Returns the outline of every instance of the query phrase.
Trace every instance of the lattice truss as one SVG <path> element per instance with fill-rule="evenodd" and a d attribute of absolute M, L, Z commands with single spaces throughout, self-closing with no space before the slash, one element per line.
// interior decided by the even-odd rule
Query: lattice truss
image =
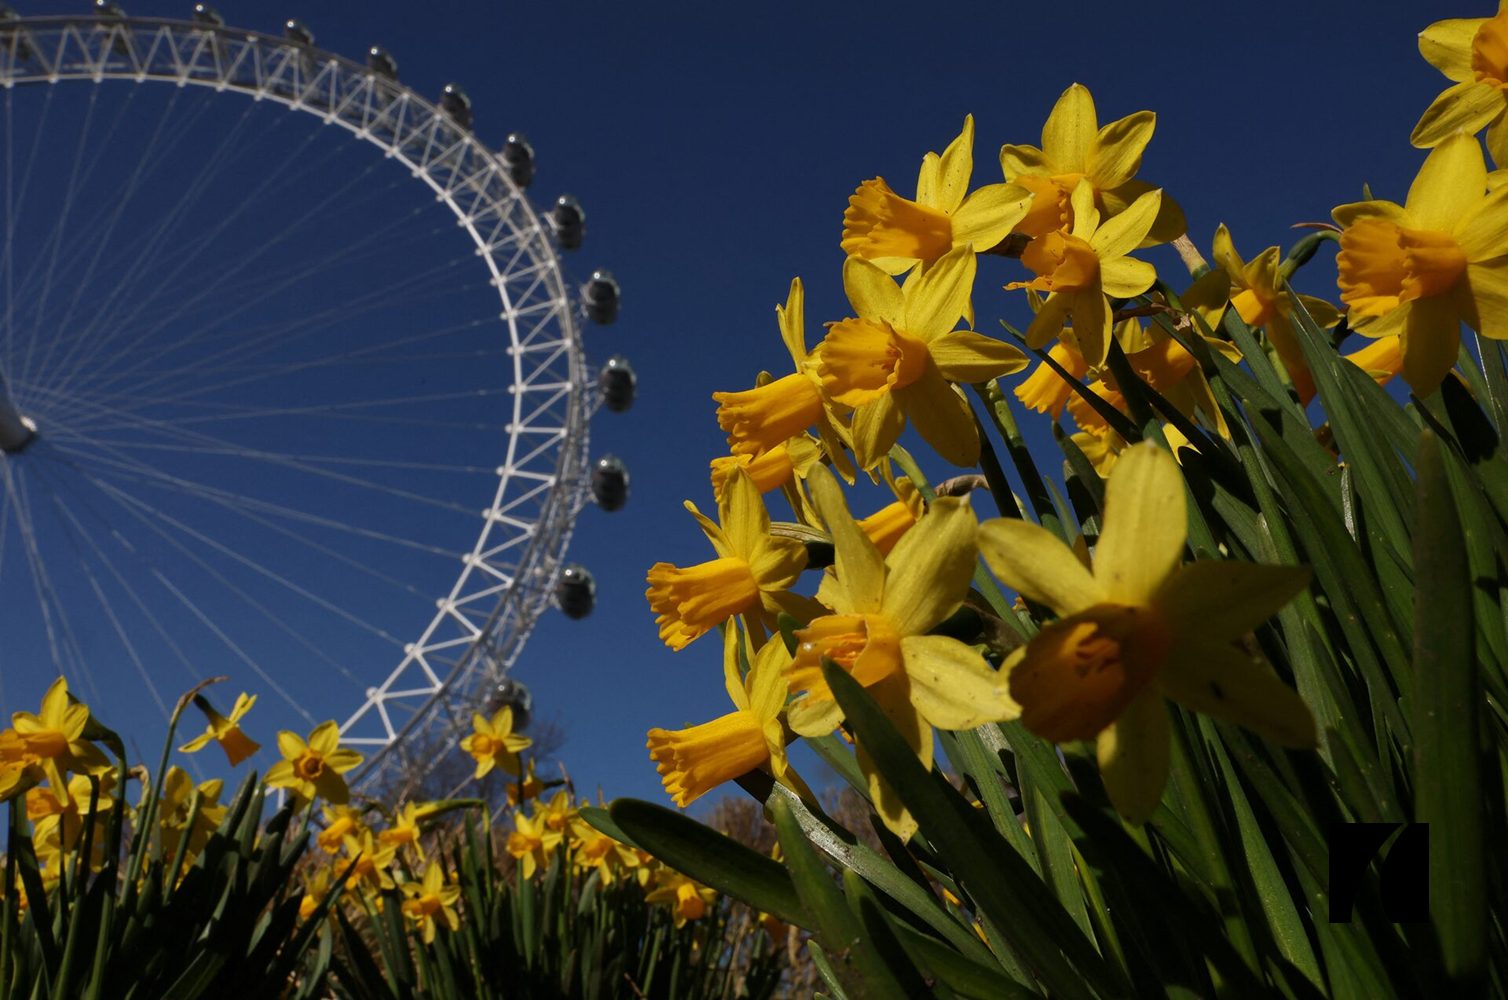
<path fill-rule="evenodd" d="M 456 583 L 421 636 L 406 647 L 402 660 L 341 725 L 345 742 L 363 748 L 368 762 L 355 779 L 367 788 L 387 787 L 398 773 L 411 777 L 442 757 L 469 723 L 470 713 L 507 673 L 538 617 L 549 605 L 576 515 L 589 495 L 587 427 L 596 399 L 581 343 L 579 308 L 568 294 L 550 233 L 496 155 L 433 103 L 359 64 L 278 36 L 185 22 L 131 18 L 25 18 L 0 25 L 0 84 L 6 87 L 74 80 L 124 79 L 204 86 L 274 101 L 345 128 L 409 167 L 452 211 L 472 240 L 498 291 L 513 369 L 512 416 L 493 504 L 482 512 L 477 544 L 464 558 Z"/>

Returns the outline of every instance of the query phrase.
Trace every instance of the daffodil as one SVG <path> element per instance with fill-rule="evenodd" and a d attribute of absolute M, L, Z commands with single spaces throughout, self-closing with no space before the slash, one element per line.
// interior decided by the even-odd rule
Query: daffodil
<path fill-rule="evenodd" d="M 1453 83 L 1428 106 L 1412 133 L 1411 142 L 1418 147 L 1432 147 L 1460 132 L 1471 136 L 1488 126 L 1487 144 L 1496 164 L 1508 166 L 1508 131 L 1503 123 L 1508 106 L 1508 8 L 1508 3 L 1500 3 L 1497 15 L 1489 18 L 1446 19 L 1431 24 L 1420 33 L 1418 43 L 1421 54 Z"/>
<path fill-rule="evenodd" d="M 930 265 L 952 250 L 971 245 L 986 251 L 1002 241 L 1026 214 L 1032 200 L 1030 190 L 1011 184 L 992 184 L 967 193 L 973 166 L 974 120 L 967 115 L 961 132 L 940 155 L 929 151 L 922 160 L 914 201 L 897 195 L 881 177 L 865 181 L 848 200 L 841 245 L 845 253 L 871 261 L 890 274 L 899 274 L 918 264 Z"/>
<path fill-rule="evenodd" d="M 440 864 L 432 863 L 427 866 L 421 883 L 406 882 L 400 887 L 406 897 L 401 906 L 403 914 L 419 928 L 424 944 L 432 944 L 435 938 L 438 923 L 443 922 L 450 931 L 459 930 L 459 915 L 455 907 L 461 895 L 461 889 L 447 880 Z"/>
<path fill-rule="evenodd" d="M 516 807 L 524 802 L 538 797 L 544 789 L 544 783 L 537 777 L 535 760 L 531 757 L 528 761 L 525 773 L 520 776 L 520 780 L 507 783 L 508 804 L 512 807 Z"/>
<path fill-rule="evenodd" d="M 844 263 L 843 278 L 848 298 L 858 316 L 831 324 L 821 349 L 820 371 L 824 388 L 834 400 L 853 409 L 850 433 L 859 465 L 873 468 L 897 441 L 907 420 L 945 460 L 966 467 L 977 462 L 980 444 L 969 404 L 951 383 L 978 383 L 1025 368 L 1025 356 L 1016 348 L 971 330 L 955 328 L 967 305 L 976 270 L 976 258 L 968 246 L 949 251 L 925 272 L 913 274 L 902 287 L 874 263 L 852 256 Z"/>
<path fill-rule="evenodd" d="M 1334 210 L 1334 218 L 1343 228 L 1337 260 L 1339 285 L 1352 328 L 1368 337 L 1399 336 L 1404 379 L 1421 395 L 1435 391 L 1458 358 L 1462 322 L 1490 339 L 1508 339 L 1508 187 L 1487 194 L 1486 169 L 1479 143 L 1468 135 L 1456 135 L 1441 142 L 1426 158 L 1402 205 L 1378 200 L 1343 205 Z"/>
<path fill-rule="evenodd" d="M 785 305 L 776 307 L 778 327 L 795 369 L 793 373 L 741 392 L 713 392 L 719 426 L 728 434 L 729 449 L 735 455 L 759 456 L 778 447 L 814 427 L 830 460 L 851 480 L 853 472 L 844 451 L 847 444 L 845 432 L 831 419 L 818 372 L 820 348 L 809 353 L 805 345 L 804 318 L 804 289 L 799 277 L 792 280 Z"/>
<path fill-rule="evenodd" d="M 298 800 L 306 802 L 318 797 L 337 805 L 346 803 L 349 798 L 349 790 L 342 775 L 360 765 L 363 759 L 361 753 L 339 746 L 340 733 L 336 723 L 332 719 L 317 726 L 310 734 L 307 741 L 294 732 L 285 730 L 278 733 L 278 746 L 283 758 L 268 769 L 265 780 L 266 786 L 289 788 Z"/>
<path fill-rule="evenodd" d="M 667 562 L 654 563 L 647 575 L 646 597 L 655 614 L 661 640 L 676 652 L 733 616 L 746 614 L 757 620 L 771 623 L 780 610 L 800 610 L 803 602 L 787 592 L 806 565 L 806 550 L 798 540 L 770 535 L 770 519 L 756 485 L 745 471 L 736 468 L 729 477 L 723 501 L 718 504 L 720 525 L 709 520 L 688 499 L 684 506 L 697 520 L 718 556 L 715 560 L 683 568 Z"/>
<path fill-rule="evenodd" d="M 571 821 L 577 817 L 576 808 L 567 789 L 560 789 L 548 802 L 541 799 L 535 805 L 534 816 L 542 825 L 545 830 L 564 836 L 568 833 Z"/>
<path fill-rule="evenodd" d="M 477 761 L 474 778 L 480 779 L 498 767 L 516 776 L 520 773 L 519 752 L 532 746 L 532 739 L 513 732 L 514 721 L 512 707 L 504 704 L 490 719 L 479 713 L 473 713 L 473 732 L 461 740 L 460 747 Z"/>
<path fill-rule="evenodd" d="M 1015 388 L 1015 394 L 1024 405 L 1034 411 L 1058 417 L 1073 394 L 1072 386 L 1046 361 L 1039 363 L 1029 376 Z M 1048 352 L 1049 357 L 1067 372 L 1074 380 L 1083 379 L 1090 366 L 1072 341 L 1072 330 L 1064 329 L 1059 342 L 1052 345 Z"/>
<path fill-rule="evenodd" d="M 349 870 L 345 877 L 343 889 L 355 893 L 376 893 L 382 890 L 394 888 L 395 882 L 389 870 L 396 858 L 397 846 L 381 844 L 369 830 L 363 830 L 359 834 L 347 836 L 342 844 L 349 864 L 341 866 L 341 871 Z"/>
<path fill-rule="evenodd" d="M 766 768 L 779 780 L 786 776 L 785 738 L 780 719 L 787 695 L 783 671 L 791 659 L 782 641 L 768 641 L 758 650 L 745 677 L 739 677 L 739 641 L 735 630 L 730 628 L 725 643 L 725 686 L 736 710 L 708 722 L 682 730 L 650 729 L 646 743 L 667 793 L 682 808 L 712 789 L 755 769 Z"/>
<path fill-rule="evenodd" d="M 222 779 L 212 779 L 195 784 L 186 772 L 175 766 L 170 767 L 164 779 L 163 793 L 159 805 L 159 820 L 162 832 L 164 856 L 169 859 L 175 857 L 180 844 L 186 836 L 185 863 L 191 862 L 224 819 L 228 808 L 218 802 L 223 788 Z M 195 804 L 196 792 L 198 797 L 197 808 Z"/>
<path fill-rule="evenodd" d="M 1229 436 L 1228 429 L 1208 382 L 1193 355 L 1174 337 L 1162 330 L 1143 331 L 1138 328 L 1139 345 L 1127 353 L 1128 363 L 1140 378 L 1192 421 L 1202 414 L 1222 436 Z M 1097 436 L 1113 432 L 1106 419 L 1080 395 L 1075 394 L 1066 406 L 1081 429 Z M 1101 377 L 1089 385 L 1089 390 L 1123 413 L 1130 411 L 1122 391 L 1111 372 L 1102 370 Z M 1240 352 L 1234 345 L 1216 338 L 1203 338 L 1209 351 L 1221 353 L 1234 362 L 1241 361 Z"/>
<path fill-rule="evenodd" d="M 632 870 L 638 863 L 633 849 L 596 829 L 578 816 L 571 821 L 570 838 L 574 848 L 572 859 L 574 866 L 583 871 L 596 871 L 603 886 L 613 886 L 622 872 Z"/>
<path fill-rule="evenodd" d="M 1244 260 L 1236 250 L 1227 228 L 1222 223 L 1217 229 L 1214 239 L 1213 255 L 1230 279 L 1232 292 L 1230 304 L 1248 326 L 1265 330 L 1303 403 L 1311 402 L 1316 392 L 1313 379 L 1297 339 L 1293 324 L 1293 303 L 1281 274 L 1280 248 L 1271 246 L 1249 262 Z M 1315 323 L 1324 328 L 1334 326 L 1340 319 L 1340 312 L 1327 301 L 1307 295 L 1296 295 Z"/>
<path fill-rule="evenodd" d="M 1135 823 L 1147 820 L 1160 800 L 1169 769 L 1169 718 L 1162 699 L 1253 729 L 1284 747 L 1312 747 L 1317 740 L 1314 720 L 1303 700 L 1236 642 L 1265 621 L 1307 585 L 1307 569 L 1206 559 L 1182 566 L 1187 529 L 1183 480 L 1173 457 L 1149 442 L 1125 450 L 1107 483 L 1103 527 L 1090 569 L 1052 533 L 1023 520 L 997 519 L 980 526 L 980 547 L 987 563 L 1004 584 L 1061 616 L 1008 658 L 1010 693 L 1021 706 L 1021 723 L 1051 742 L 1095 739 L 1102 778 L 1116 808 Z"/>
<path fill-rule="evenodd" d="M 515 829 L 509 835 L 507 842 L 507 852 L 517 860 L 523 878 L 528 879 L 547 864 L 548 855 L 562 842 L 562 834 L 547 828 L 538 817 L 530 818 L 520 811 L 514 815 Z"/>
<path fill-rule="evenodd" d="M 220 715 L 207 699 L 200 695 L 194 695 L 194 703 L 206 716 L 209 724 L 204 732 L 179 748 L 181 752 L 192 753 L 204 748 L 212 740 L 219 744 L 233 768 L 260 749 L 260 745 L 246 736 L 239 725 L 240 720 L 255 706 L 256 696 L 242 693 L 236 699 L 229 717 Z"/>
<path fill-rule="evenodd" d="M 94 744 L 82 737 L 90 716 L 88 706 L 71 699 L 66 681 L 61 675 L 49 687 L 43 698 L 39 714 L 20 712 L 13 714 L 13 726 L 22 743 L 21 754 L 38 765 L 60 797 L 66 800 L 68 787 L 63 777 L 64 770 L 84 774 L 102 775 L 112 768 L 103 754 Z"/>
<path fill-rule="evenodd" d="M 30 789 L 25 798 L 27 819 L 35 825 L 37 839 L 44 839 L 53 832 L 62 850 L 72 850 L 78 843 L 86 818 L 110 812 L 114 782 L 112 770 L 99 777 L 99 793 L 92 813 L 89 807 L 95 796 L 91 779 L 84 774 L 70 777 L 65 788 L 41 786 Z"/>
<path fill-rule="evenodd" d="M 1008 694 L 1005 676 L 992 669 L 975 649 L 953 638 L 926 634 L 960 606 L 970 586 L 976 560 L 974 515 L 965 498 L 939 498 L 885 557 L 851 519 L 838 483 L 823 470 L 814 470 L 811 482 L 814 502 L 833 536 L 836 572 L 824 579 L 817 598 L 834 612 L 814 619 L 797 633 L 798 651 L 785 676 L 795 698 L 788 708 L 789 725 L 800 736 L 821 736 L 831 732 L 844 717 L 822 674 L 822 660 L 831 660 L 852 674 L 878 703 L 926 767 L 932 766 L 933 727 L 955 731 L 1014 717 L 1018 709 Z M 872 800 L 889 828 L 905 839 L 915 830 L 915 822 L 874 768 L 861 743 L 857 759 L 868 777 Z"/>
<path fill-rule="evenodd" d="M 42 778 L 38 755 L 28 752 L 26 741 L 12 727 L 0 731 L 0 802 L 5 802 L 24 792 Z"/>
<path fill-rule="evenodd" d="M 1029 214 L 1017 225 L 1017 230 L 1035 238 L 1076 227 L 1080 208 L 1071 198 L 1080 183 L 1088 183 L 1093 203 L 1107 218 L 1119 215 L 1154 187 L 1135 178 L 1145 149 L 1155 130 L 1156 114 L 1143 110 L 1099 128 L 1094 100 L 1087 88 L 1075 83 L 1059 97 L 1042 130 L 1042 148 L 1028 145 L 1007 145 L 1001 148 L 1000 160 L 1006 181 L 1030 190 L 1034 197 Z M 1180 208 L 1170 199 L 1163 199 L 1157 204 L 1153 219 L 1137 238 L 1138 245 L 1166 242 L 1182 234 L 1186 226 Z"/>
<path fill-rule="evenodd" d="M 687 922 L 701 919 L 716 900 L 717 892 L 669 868 L 661 868 L 656 875 L 656 887 L 645 896 L 645 903 L 666 905 L 671 911 L 674 923 L 677 928 L 683 927 Z"/>
<path fill-rule="evenodd" d="M 377 834 L 380 843 L 393 845 L 400 848 L 406 845 L 411 846 L 421 859 L 426 856 L 420 843 L 421 829 L 421 822 L 430 817 L 434 812 L 435 804 L 407 802 L 399 808 L 390 825 Z"/>
<path fill-rule="evenodd" d="M 1060 334 L 1070 319 L 1082 355 L 1091 368 L 1104 364 L 1111 342 L 1113 318 L 1109 297 L 1124 299 L 1144 293 L 1157 279 L 1153 265 L 1127 256 L 1146 236 L 1159 211 L 1161 191 L 1147 191 L 1118 214 L 1104 219 L 1094 204 L 1092 185 L 1083 179 L 1072 192 L 1073 222 L 1071 231 L 1053 231 L 1033 240 L 1022 254 L 1022 262 L 1037 275 L 1032 281 L 1008 283 L 1007 289 L 1025 288 L 1048 294 L 1025 334 L 1031 348 L 1040 350 Z"/>
<path fill-rule="evenodd" d="M 364 810 L 345 805 L 322 807 L 325 826 L 315 836 L 316 845 L 327 854 L 337 854 L 347 837 L 358 837 L 368 829 L 363 819 Z"/>

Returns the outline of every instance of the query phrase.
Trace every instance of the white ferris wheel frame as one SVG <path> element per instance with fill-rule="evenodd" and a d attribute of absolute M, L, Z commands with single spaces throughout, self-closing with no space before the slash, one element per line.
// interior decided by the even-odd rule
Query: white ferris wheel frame
<path fill-rule="evenodd" d="M 549 225 L 542 221 L 499 157 L 441 109 L 396 81 L 354 62 L 291 39 L 246 30 L 166 19 L 105 17 L 26 17 L 0 23 L 0 87 L 57 83 L 64 80 L 162 82 L 232 91 L 317 116 L 380 148 L 431 188 L 471 238 L 500 298 L 513 369 L 512 414 L 492 505 L 479 513 L 483 525 L 449 595 L 438 600 L 435 616 L 392 671 L 341 724 L 342 742 L 363 749 L 367 761 L 352 777 L 358 786 L 373 790 L 426 773 L 469 727 L 470 713 L 507 674 L 540 614 L 550 605 L 576 516 L 589 497 L 588 421 L 597 404 L 581 339 L 580 308 L 569 296 Z"/>

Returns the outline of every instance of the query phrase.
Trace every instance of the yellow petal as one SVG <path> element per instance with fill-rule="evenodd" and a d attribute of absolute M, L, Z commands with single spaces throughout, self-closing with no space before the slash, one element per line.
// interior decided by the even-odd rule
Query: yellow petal
<path fill-rule="evenodd" d="M 316 753 L 327 756 L 337 749 L 340 735 L 338 725 L 331 719 L 315 727 L 309 738 L 309 748 Z"/>
<path fill-rule="evenodd" d="M 936 152 L 929 152 L 924 155 L 918 176 L 916 195 L 917 202 L 924 205 L 932 205 L 936 203 L 940 179 L 941 158 Z"/>
<path fill-rule="evenodd" d="M 1043 151 L 1035 146 L 1025 145 L 1005 145 L 1001 147 L 1000 160 L 1003 175 L 1007 183 L 1013 183 L 1019 176 L 1034 176 L 1045 177 L 1058 173 Z"/>
<path fill-rule="evenodd" d="M 937 498 L 919 522 L 902 537 L 885 561 L 886 578 L 881 611 L 901 636 L 920 634 L 933 627 L 955 611 L 968 593 L 976 558 L 975 540 L 977 523 L 972 509 L 964 498 Z"/>
<path fill-rule="evenodd" d="M 1337 207 L 1332 212 L 1332 217 L 1336 223 L 1345 229 L 1364 219 L 1378 219 L 1402 226 L 1409 225 L 1409 218 L 1403 207 L 1392 202 L 1376 200 L 1345 204 Z"/>
<path fill-rule="evenodd" d="M 1151 263 L 1128 257 L 1118 257 L 1101 262 L 1101 281 L 1103 290 L 1106 295 L 1116 298 L 1130 298 L 1141 294 L 1149 289 L 1155 281 L 1157 276 L 1155 267 Z"/>
<path fill-rule="evenodd" d="M 1155 687 L 1138 696 L 1116 722 L 1101 733 L 1097 740 L 1096 750 L 1102 780 L 1113 805 L 1130 822 L 1139 824 L 1146 822 L 1156 810 L 1166 784 L 1170 761 L 1170 738 L 1168 713 Z"/>
<path fill-rule="evenodd" d="M 1087 173 L 1087 161 L 1098 130 L 1096 111 L 1092 96 L 1086 87 L 1076 83 L 1063 92 L 1051 112 L 1042 132 L 1042 146 L 1047 156 L 1063 172 Z"/>
<path fill-rule="evenodd" d="M 1418 299 L 1411 303 L 1403 335 L 1403 376 L 1415 393 L 1423 397 L 1436 391 L 1457 360 L 1460 342 L 1460 317 L 1456 305 L 1448 294 Z"/>
<path fill-rule="evenodd" d="M 943 375 L 952 382 L 973 384 L 1022 370 L 1027 366 L 1027 358 L 1018 348 L 997 339 L 970 330 L 956 330 L 940 336 L 929 343 L 928 348 L 934 362 Z"/>
<path fill-rule="evenodd" d="M 1061 335 L 1071 306 L 1071 293 L 1052 293 L 1043 303 L 1026 332 L 1025 336 L 1029 347 L 1035 350 L 1039 350 Z M 1102 354 L 1095 364 L 1103 362 Z"/>
<path fill-rule="evenodd" d="M 1476 306 L 1478 329 L 1483 336 L 1498 340 L 1508 339 L 1508 259 L 1501 258 L 1484 264 L 1469 264 L 1466 273 L 1466 282 L 1472 299 Z"/>
<path fill-rule="evenodd" d="M 1427 108 L 1414 128 L 1410 140 L 1415 147 L 1426 148 L 1436 146 L 1448 138 L 1460 134 L 1473 136 L 1504 111 L 1503 94 L 1490 84 L 1473 80 L 1455 84 L 1440 94 Z"/>
<path fill-rule="evenodd" d="M 804 288 L 800 278 L 796 276 L 791 282 L 786 303 L 783 307 L 777 305 L 777 319 L 782 335 L 782 339 L 798 370 L 806 359 L 806 351 L 804 333 Z"/>
<path fill-rule="evenodd" d="M 890 275 L 871 262 L 858 257 L 850 256 L 845 260 L 842 273 L 845 293 L 858 316 L 868 319 L 885 321 L 893 326 L 900 323 L 903 310 L 903 299 L 901 289 Z"/>
<path fill-rule="evenodd" d="M 855 456 L 861 468 L 870 469 L 887 455 L 890 449 L 897 441 L 904 427 L 905 418 L 892 393 L 886 391 L 871 402 L 861 405 L 854 411 L 851 429 Z"/>
<path fill-rule="evenodd" d="M 972 150 L 974 139 L 974 123 L 972 115 L 967 115 L 960 133 L 940 155 L 938 171 L 938 183 L 931 205 L 951 214 L 964 200 L 972 172 Z"/>
<path fill-rule="evenodd" d="M 1061 616 L 1067 616 L 1106 600 L 1106 590 L 1060 539 L 1038 525 L 1012 518 L 1000 518 L 985 522 L 978 528 L 978 545 L 987 565 L 1001 582 L 1027 599 L 1048 607 Z"/>
<path fill-rule="evenodd" d="M 1316 746 L 1317 736 L 1313 715 L 1298 694 L 1275 676 L 1270 667 L 1227 643 L 1179 643 L 1166 664 L 1160 680 L 1166 695 L 1187 708 L 1248 728 L 1283 747 L 1305 748 Z"/>
<path fill-rule="evenodd" d="M 691 500 L 685 500 L 682 505 L 694 518 L 705 535 L 711 543 L 720 558 L 737 558 L 731 544 L 722 528 L 716 522 L 704 515 Z M 725 483 L 724 498 L 727 496 Z"/>
<path fill-rule="evenodd" d="M 899 675 L 870 688 L 869 692 L 894 726 L 916 753 L 923 766 L 930 770 L 933 756 L 933 732 L 912 707 L 907 696 L 908 683 L 904 675 Z M 917 824 L 896 793 L 882 778 L 861 742 L 856 749 L 857 762 L 868 781 L 871 799 L 876 810 L 889 829 L 904 841 L 915 833 Z"/>
<path fill-rule="evenodd" d="M 979 251 L 988 250 L 999 244 L 1026 215 L 1031 205 L 1032 193 L 1020 186 L 1008 184 L 993 184 L 978 189 L 969 195 L 952 215 L 954 244 L 972 243 Z"/>
<path fill-rule="evenodd" d="M 1156 114 L 1150 111 L 1140 111 L 1111 123 L 1099 130 L 1087 170 L 1098 189 L 1113 188 L 1132 179 L 1140 168 L 1143 153 L 1155 130 Z"/>
<path fill-rule="evenodd" d="M 850 614 L 865 614 L 879 611 L 884 584 L 884 560 L 874 545 L 858 526 L 852 517 L 837 481 L 825 467 L 818 466 L 813 469 L 809 481 L 813 502 L 828 528 L 834 543 L 835 572 L 847 599 L 844 605 L 833 610 Z"/>
<path fill-rule="evenodd" d="M 1456 82 L 1470 81 L 1475 79 L 1471 64 L 1472 42 L 1477 32 L 1488 18 L 1442 19 L 1430 25 L 1421 32 L 1418 39 L 1419 50 L 1422 56 L 1449 79 Z"/>
<path fill-rule="evenodd" d="M 927 339 L 952 330 L 967 309 L 976 271 L 976 258 L 970 246 L 959 246 L 947 253 L 905 288 L 903 328 L 911 336 Z"/>
<path fill-rule="evenodd" d="M 1147 442 L 1131 447 L 1121 454 L 1106 487 L 1104 526 L 1094 556 L 1094 574 L 1111 601 L 1137 606 L 1148 605 L 1181 560 L 1187 533 L 1187 518 L 1184 485 L 1176 460 L 1157 445 Z"/>
<path fill-rule="evenodd" d="M 1157 214 L 1144 238 L 1138 245 L 1143 248 L 1171 241 L 1187 231 L 1187 223 L 1182 210 L 1175 200 L 1163 193 Z M 1106 215 L 1115 216 L 1122 213 L 1139 198 L 1157 189 L 1154 185 L 1138 180 L 1131 180 L 1116 188 L 1100 191 L 1100 199 Z"/>
<path fill-rule="evenodd" d="M 768 592 L 786 590 L 794 585 L 807 564 L 807 552 L 803 544 L 796 539 L 771 537 L 766 535 L 752 552 L 749 561 L 749 570 L 761 591 Z"/>
<path fill-rule="evenodd" d="M 1123 211 L 1106 219 L 1088 240 L 1102 260 L 1122 256 L 1139 246 L 1146 237 L 1158 215 L 1161 206 L 1162 194 L 1160 189 L 1155 189 L 1140 196 Z"/>
<path fill-rule="evenodd" d="M 1217 228 L 1213 240 L 1212 256 L 1238 287 L 1244 287 L 1245 275 L 1245 263 L 1236 248 L 1225 224 L 1221 223 Z"/>
<path fill-rule="evenodd" d="M 744 468 L 735 467 L 730 472 L 724 486 L 723 499 L 719 504 L 719 513 L 722 529 L 732 555 L 747 561 L 768 537 L 770 520 L 758 487 Z"/>
<path fill-rule="evenodd" d="M 1469 261 L 1482 261 L 1508 254 L 1508 188 L 1500 188 L 1482 200 L 1473 210 L 1471 215 L 1454 235 L 1458 245 Z"/>
<path fill-rule="evenodd" d="M 1085 359 L 1093 366 L 1102 365 L 1107 357 L 1113 329 L 1113 316 L 1107 299 L 1098 286 L 1064 293 L 1070 310 L 1073 331 Z"/>
<path fill-rule="evenodd" d="M 1021 710 L 1010 696 L 1006 672 L 993 670 L 976 651 L 957 640 L 942 636 L 907 636 L 901 640 L 906 672 L 910 678 L 910 702 L 926 721 L 936 728 L 953 731 L 971 729 L 985 723 L 1016 718 Z"/>
<path fill-rule="evenodd" d="M 809 737 L 821 737 L 832 733 L 843 720 L 842 708 L 830 697 L 824 698 L 802 697 L 790 703 L 787 712 L 787 720 L 792 731 L 798 735 Z"/>
<path fill-rule="evenodd" d="M 1263 623 L 1307 587 L 1311 575 L 1307 568 L 1217 560 L 1201 560 L 1181 567 L 1168 579 L 1154 599 L 1170 628 L 1180 634 L 1195 634 L 1215 640 L 1227 642 L 1241 637 Z"/>
<path fill-rule="evenodd" d="M 915 430 L 943 459 L 957 466 L 970 467 L 977 463 L 980 450 L 978 432 L 968 402 L 942 375 L 935 364 L 929 362 L 920 378 L 909 385 L 894 390 L 892 394 Z"/>
<path fill-rule="evenodd" d="M 360 765 L 364 759 L 362 755 L 356 751 L 344 748 L 338 748 L 331 751 L 325 756 L 325 761 L 328 768 L 338 773 L 343 773 Z"/>
<path fill-rule="evenodd" d="M 1500 168 L 1508 164 L 1508 115 L 1499 115 L 1489 126 L 1486 135 L 1486 143 L 1489 155 L 1496 166 Z M 1494 182 L 1489 178 L 1489 188 L 1494 187 Z"/>
<path fill-rule="evenodd" d="M 309 747 L 302 738 L 292 731 L 283 730 L 278 733 L 277 740 L 280 753 L 285 759 L 290 761 L 295 760 L 304 754 Z"/>
<path fill-rule="evenodd" d="M 1073 218 L 1072 235 L 1088 241 L 1100 224 L 1101 216 L 1095 202 L 1095 190 L 1092 182 L 1087 177 L 1078 181 L 1070 197 L 1070 202 Z"/>
<path fill-rule="evenodd" d="M 778 717 L 785 705 L 787 696 L 787 686 L 783 675 L 784 668 L 793 661 L 782 640 L 775 638 L 765 643 L 755 657 L 745 684 L 748 695 L 747 707 L 762 723 Z"/>
<path fill-rule="evenodd" d="M 1404 207 L 1419 229 L 1452 232 L 1458 222 L 1480 203 L 1485 195 L 1487 170 L 1480 144 L 1474 136 L 1461 134 L 1446 139 L 1429 154 L 1410 188 Z"/>

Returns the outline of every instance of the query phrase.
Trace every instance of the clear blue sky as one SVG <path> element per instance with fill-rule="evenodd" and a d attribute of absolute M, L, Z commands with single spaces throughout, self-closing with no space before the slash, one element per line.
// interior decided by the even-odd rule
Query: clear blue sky
<path fill-rule="evenodd" d="M 1163 185 L 1183 206 L 1201 247 L 1223 220 L 1248 257 L 1271 243 L 1290 244 L 1292 222 L 1326 219 L 1332 205 L 1359 198 L 1362 184 L 1399 201 L 1420 159 L 1406 136 L 1443 81 L 1417 54 L 1414 35 L 1433 17 L 1486 15 L 1486 2 L 1421 14 L 1422 5 L 1275 0 L 1262 4 L 763 3 L 747 4 L 305 2 L 287 11 L 244 0 L 224 0 L 216 6 L 230 23 L 273 32 L 288 13 L 307 22 L 325 49 L 354 56 L 376 41 L 395 54 L 406 82 L 427 94 L 457 80 L 475 101 L 478 135 L 497 145 L 509 131 L 526 131 L 538 152 L 537 197 L 573 192 L 589 213 L 586 245 L 568 261 L 579 275 L 607 265 L 624 285 L 624 313 L 612 327 L 589 330 L 589 349 L 597 360 L 621 350 L 640 372 L 640 400 L 627 415 L 600 414 L 593 428 L 594 452 L 623 456 L 634 476 L 631 504 L 616 515 L 589 509 L 579 523 L 572 554 L 598 575 L 598 612 L 582 623 L 548 615 L 517 665 L 542 717 L 558 719 L 570 736 L 563 754 L 582 790 L 661 798 L 643 743 L 646 727 L 701 722 L 725 710 L 716 649 L 709 638 L 674 656 L 660 645 L 643 596 L 645 568 L 658 559 L 684 564 L 707 558 L 705 542 L 679 504 L 688 497 L 710 508 L 705 463 L 724 448 L 709 393 L 748 386 L 759 368 L 783 366 L 772 310 L 796 274 L 808 285 L 808 340 L 847 312 L 839 281 L 841 217 L 847 196 L 860 181 L 878 175 L 910 194 L 921 155 L 950 141 L 967 112 L 977 117 L 976 185 L 999 180 L 995 153 L 1001 143 L 1038 143 L 1042 121 L 1059 93 L 1076 80 L 1093 90 L 1103 122 L 1149 107 L 1160 118 L 1140 176 Z M 1020 321 L 1023 304 L 981 282 L 975 300 L 982 330 L 1002 317 Z M 1310 291 L 1327 295 L 1328 261 L 1316 261 Z M 180 15 L 178 7 L 128 3 L 132 14 Z M 344 717 L 344 702 L 318 714 Z M 856 506 L 883 503 L 877 491 Z"/>

